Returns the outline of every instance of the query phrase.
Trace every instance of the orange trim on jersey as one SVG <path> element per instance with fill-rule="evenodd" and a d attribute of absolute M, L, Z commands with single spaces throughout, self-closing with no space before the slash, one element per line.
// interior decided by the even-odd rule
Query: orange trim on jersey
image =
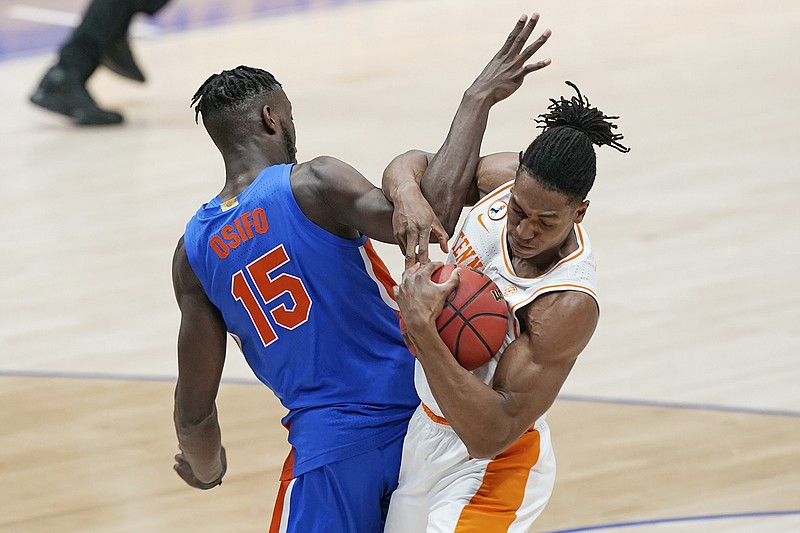
<path fill-rule="evenodd" d="M 596 293 L 586 286 L 575 284 L 560 284 L 545 286 L 538 289 L 527 299 L 513 306 L 512 310 L 515 314 L 517 310 L 533 301 L 536 297 L 540 296 L 543 292 L 551 292 L 570 291 L 583 292 L 588 294 L 595 299 L 596 302 L 599 301 Z"/>
<path fill-rule="evenodd" d="M 579 245 L 578 249 L 568 256 L 557 263 L 545 273 L 532 279 L 539 279 L 549 274 L 562 265 L 580 258 L 586 251 L 583 232 L 579 224 L 574 224 Z M 501 233 L 501 249 L 504 263 L 509 273 L 520 279 L 526 279 L 518 277 L 509 261 L 509 254 L 507 246 L 507 226 L 504 226 Z"/>
<path fill-rule="evenodd" d="M 381 297 L 385 304 L 394 310 L 398 317 L 400 317 L 399 308 L 394 297 L 393 287 L 397 285 L 393 279 L 389 271 L 375 250 L 370 239 L 367 239 L 363 247 L 366 254 L 366 259 L 370 264 L 367 268 L 371 268 L 372 272 L 370 276 L 379 286 L 379 290 L 381 293 Z M 380 291 L 381 287 L 384 290 Z"/>
<path fill-rule="evenodd" d="M 558 284 L 539 288 L 528 298 L 511 307 L 511 314 L 513 317 L 513 323 L 515 338 L 519 337 L 521 333 L 519 323 L 519 321 L 516 316 L 516 312 L 523 307 L 531 303 L 537 297 L 544 293 L 549 292 L 572 291 L 585 293 L 591 296 L 599 304 L 599 299 L 595 292 L 586 286 L 574 284 Z"/>
<path fill-rule="evenodd" d="M 500 186 L 476 203 L 472 208 L 474 210 L 479 206 L 485 204 L 489 200 L 498 196 L 513 186 L 515 180 L 511 180 L 505 184 Z"/>
<path fill-rule="evenodd" d="M 576 232 L 578 238 L 579 244 L 579 250 L 575 251 L 577 252 L 575 256 L 566 258 L 559 263 L 559 265 L 565 263 L 570 262 L 577 259 L 585 253 L 586 249 L 584 239 L 584 233 L 582 228 L 580 224 L 575 224 Z"/>
<path fill-rule="evenodd" d="M 423 410 L 428 417 L 433 421 L 440 424 L 445 425 L 450 425 L 445 418 L 438 415 L 431 410 L 428 406 L 423 403 L 421 403 Z"/>
<path fill-rule="evenodd" d="M 531 470 L 538 460 L 540 453 L 540 434 L 538 430 L 529 430 L 508 449 L 500 454 L 487 465 L 481 486 L 462 511 L 455 529 L 453 533 L 495 533 L 506 532 L 516 518 L 516 512 L 522 504 Z"/>
<path fill-rule="evenodd" d="M 375 250 L 370 239 L 367 239 L 364 248 L 371 264 L 376 278 L 384 287 L 389 297 L 394 301 L 393 287 L 397 285 L 393 279 L 389 271 Z"/>

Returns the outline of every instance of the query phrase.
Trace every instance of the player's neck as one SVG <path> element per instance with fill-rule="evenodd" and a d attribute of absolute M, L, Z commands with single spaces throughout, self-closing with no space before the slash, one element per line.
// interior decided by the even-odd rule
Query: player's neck
<path fill-rule="evenodd" d="M 251 150 L 244 153 L 240 152 L 224 156 L 226 177 L 224 186 L 218 196 L 221 201 L 225 201 L 239 194 L 252 184 L 264 168 L 278 164 L 286 163 L 285 157 L 279 157 L 267 151 L 257 151 Z"/>
<path fill-rule="evenodd" d="M 514 272 L 518 277 L 527 278 L 536 278 L 545 275 L 558 264 L 561 260 L 574 252 L 578 247 L 577 241 L 574 232 L 570 232 L 566 239 L 558 246 L 544 251 L 530 258 L 522 258 L 515 256 L 510 246 L 508 250 Z"/>

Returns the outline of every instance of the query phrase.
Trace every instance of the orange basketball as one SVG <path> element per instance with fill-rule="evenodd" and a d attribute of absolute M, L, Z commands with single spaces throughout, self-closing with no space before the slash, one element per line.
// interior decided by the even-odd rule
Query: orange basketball
<path fill-rule="evenodd" d="M 460 283 L 447 299 L 443 311 L 437 319 L 436 324 L 440 336 L 461 366 L 469 370 L 473 370 L 488 362 L 501 347 L 507 330 L 509 311 L 501 292 L 490 278 L 477 270 L 459 265 L 461 270 Z M 456 266 L 447 263 L 431 275 L 434 282 L 441 283 L 447 280 Z M 405 337 L 405 327 L 401 318 L 401 329 Z M 413 354 L 414 349 L 410 346 Z"/>

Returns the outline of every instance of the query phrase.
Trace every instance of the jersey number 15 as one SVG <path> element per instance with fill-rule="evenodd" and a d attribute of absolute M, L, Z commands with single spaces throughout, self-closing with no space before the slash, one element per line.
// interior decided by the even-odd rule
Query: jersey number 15
<path fill-rule="evenodd" d="M 263 303 L 261 305 L 241 269 L 233 275 L 231 292 L 235 299 L 243 304 L 265 347 L 279 338 L 267 317 L 267 311 L 277 324 L 291 331 L 308 320 L 312 302 L 301 279 L 285 273 L 271 278 L 270 273 L 290 261 L 282 244 L 248 264 L 246 268 Z M 271 306 L 270 303 L 287 292 L 295 303 L 291 310 L 283 303 Z"/>

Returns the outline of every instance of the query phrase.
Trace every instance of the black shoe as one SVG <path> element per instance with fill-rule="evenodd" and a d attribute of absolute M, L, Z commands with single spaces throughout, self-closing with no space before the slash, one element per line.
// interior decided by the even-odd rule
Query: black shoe
<path fill-rule="evenodd" d="M 58 66 L 54 66 L 48 71 L 29 100 L 36 105 L 71 118 L 79 125 L 106 125 L 119 124 L 123 122 L 123 116 L 117 113 L 99 108 L 77 76 Z"/>
<path fill-rule="evenodd" d="M 133 57 L 127 37 L 127 35 L 111 44 L 107 52 L 101 59 L 102 64 L 120 76 L 139 82 L 145 82 L 145 77 Z"/>

